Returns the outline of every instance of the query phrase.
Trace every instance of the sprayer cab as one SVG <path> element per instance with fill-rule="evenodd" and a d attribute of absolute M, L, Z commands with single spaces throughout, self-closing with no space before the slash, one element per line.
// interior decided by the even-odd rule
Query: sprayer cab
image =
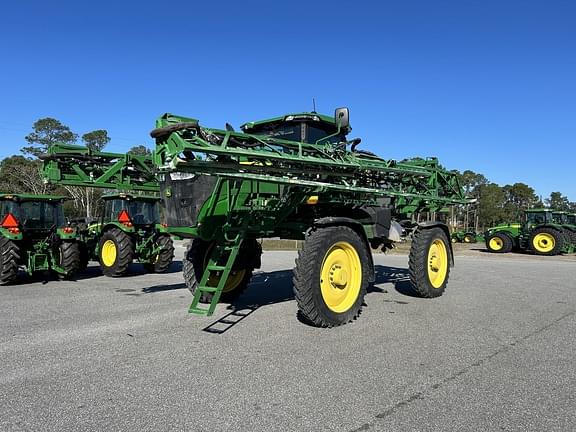
<path fill-rule="evenodd" d="M 247 122 L 240 127 L 243 133 L 288 141 L 299 142 L 310 144 L 338 144 L 346 141 L 346 136 L 351 130 L 349 123 L 348 108 L 340 108 L 336 110 L 334 118 L 313 112 L 307 112 L 295 113 L 260 121 Z"/>

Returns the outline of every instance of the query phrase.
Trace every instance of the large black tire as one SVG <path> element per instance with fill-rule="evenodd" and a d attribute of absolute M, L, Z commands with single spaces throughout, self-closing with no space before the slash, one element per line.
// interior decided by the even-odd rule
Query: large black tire
<path fill-rule="evenodd" d="M 470 233 L 466 233 L 463 238 L 463 242 L 466 243 L 474 243 L 476 242 L 476 238 L 474 234 Z"/>
<path fill-rule="evenodd" d="M 12 241 L 4 237 L 0 237 L 0 285 L 5 285 L 14 281 L 17 279 L 20 259 L 20 251 L 17 245 Z"/>
<path fill-rule="evenodd" d="M 65 272 L 64 274 L 58 273 L 59 278 L 67 278 L 71 277 L 79 271 L 81 263 L 81 255 L 79 245 L 77 241 L 62 241 L 58 247 L 57 260 L 58 258 L 58 264 Z"/>
<path fill-rule="evenodd" d="M 260 265 L 253 265 L 260 262 L 260 257 L 262 253 L 261 245 L 255 239 L 245 239 L 242 244 L 239 252 L 239 256 L 252 257 L 250 263 L 246 268 L 238 269 L 233 269 L 229 278 L 232 282 L 221 294 L 220 301 L 226 302 L 230 302 L 236 299 L 247 287 L 252 277 L 254 269 Z M 187 286 L 191 293 L 194 294 L 201 279 L 209 257 L 208 255 L 214 246 L 214 242 L 209 242 L 196 238 L 189 243 L 184 257 L 182 267 L 184 279 Z M 213 297 L 213 293 L 203 293 L 201 297 L 200 301 L 204 303 L 210 303 Z"/>
<path fill-rule="evenodd" d="M 494 253 L 507 253 L 513 250 L 513 241 L 511 237 L 507 233 L 503 232 L 496 232 L 486 238 L 485 243 L 488 251 Z"/>
<path fill-rule="evenodd" d="M 344 226 L 333 226 L 313 230 L 309 233 L 302 248 L 299 252 L 293 276 L 294 293 L 301 316 L 311 324 L 321 327 L 331 327 L 345 324 L 357 318 L 361 312 L 369 282 L 371 269 L 369 251 L 361 237 L 351 228 Z"/>
<path fill-rule="evenodd" d="M 449 278 L 451 259 L 451 251 L 449 241 L 443 229 L 438 227 L 431 228 L 418 228 L 413 236 L 409 257 L 409 265 L 410 281 L 415 292 L 422 297 L 429 298 L 439 297 L 444 293 Z"/>
<path fill-rule="evenodd" d="M 538 255 L 551 256 L 560 254 L 564 248 L 565 240 L 564 234 L 560 231 L 551 227 L 538 227 L 530 234 L 529 241 L 529 249 L 534 253 Z"/>
<path fill-rule="evenodd" d="M 129 266 L 132 262 L 134 257 L 134 245 L 130 236 L 119 228 L 111 228 L 102 235 L 99 243 L 98 252 L 99 260 L 103 274 L 109 277 L 118 277 L 126 274 Z M 111 251 L 109 255 L 102 251 L 107 248 Z M 114 256 L 112 256 L 112 250 L 114 250 Z"/>
<path fill-rule="evenodd" d="M 166 234 L 161 234 L 156 237 L 155 242 L 156 246 L 160 246 L 163 248 L 155 258 L 153 262 L 148 263 L 144 263 L 144 267 L 148 272 L 161 273 L 166 272 L 169 268 L 173 260 L 174 256 L 174 247 L 173 242 L 170 236 Z"/>

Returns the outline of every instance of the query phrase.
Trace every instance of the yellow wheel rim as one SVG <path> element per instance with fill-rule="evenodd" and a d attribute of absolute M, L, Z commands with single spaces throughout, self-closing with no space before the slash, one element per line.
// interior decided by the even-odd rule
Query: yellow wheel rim
<path fill-rule="evenodd" d="M 231 271 L 226 282 L 222 291 L 224 293 L 232 292 L 240 285 L 246 274 L 246 269 Z M 212 287 L 216 287 L 220 281 L 221 276 L 217 274 L 212 274 L 208 280 L 208 286 Z M 204 268 L 206 268 L 208 264 L 209 259 L 212 252 L 213 246 L 208 248 L 204 261 Z"/>
<path fill-rule="evenodd" d="M 103 264 L 107 267 L 113 266 L 116 261 L 117 255 L 117 251 L 116 244 L 111 240 L 106 240 L 102 246 L 101 255 L 101 259 Z"/>
<path fill-rule="evenodd" d="M 448 254 L 446 245 L 441 239 L 435 239 L 430 246 L 428 254 L 428 267 L 427 265 L 428 277 L 433 288 L 441 288 L 444 283 L 445 282 L 448 270 Z"/>
<path fill-rule="evenodd" d="M 495 250 L 493 251 L 498 251 L 502 249 L 504 244 L 502 239 L 498 237 L 495 237 L 491 239 L 490 238 L 489 243 L 490 249 Z"/>
<path fill-rule="evenodd" d="M 467 236 L 465 237 L 464 238 L 464 242 L 466 243 L 470 243 L 471 241 L 471 239 Z"/>
<path fill-rule="evenodd" d="M 553 236 L 547 233 L 539 233 L 534 236 L 533 243 L 534 248 L 539 252 L 548 253 L 552 251 L 555 247 L 555 240 Z"/>
<path fill-rule="evenodd" d="M 327 307 L 332 311 L 338 313 L 343 313 L 350 309 L 355 303 L 359 295 L 362 283 L 362 265 L 357 251 L 349 242 L 338 242 L 331 247 L 327 252 L 324 258 L 321 266 L 320 283 L 322 297 Z"/>

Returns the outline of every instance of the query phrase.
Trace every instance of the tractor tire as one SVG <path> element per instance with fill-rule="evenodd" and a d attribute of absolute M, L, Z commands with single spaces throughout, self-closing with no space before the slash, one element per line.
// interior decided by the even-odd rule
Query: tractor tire
<path fill-rule="evenodd" d="M 103 233 L 99 243 L 98 252 L 99 260 L 103 274 L 109 277 L 119 277 L 126 274 L 129 266 L 132 262 L 134 257 L 134 245 L 132 240 L 128 234 L 118 228 L 112 228 Z"/>
<path fill-rule="evenodd" d="M 173 260 L 174 256 L 174 247 L 172 239 L 169 235 L 158 235 L 155 240 L 156 245 L 161 246 L 162 250 L 158 254 L 153 262 L 148 263 L 144 263 L 144 267 L 148 272 L 159 273 L 163 273 L 167 271 L 171 264 Z"/>
<path fill-rule="evenodd" d="M 62 279 L 70 278 L 79 271 L 81 264 L 81 254 L 78 242 L 74 241 L 62 241 L 58 247 L 58 251 L 57 255 L 58 259 L 58 265 L 65 270 L 65 274 L 59 273 L 58 276 Z"/>
<path fill-rule="evenodd" d="M 496 253 L 507 253 L 513 250 L 513 241 L 511 237 L 507 234 L 503 232 L 497 232 L 492 235 L 486 238 L 486 247 L 489 252 Z"/>
<path fill-rule="evenodd" d="M 438 227 L 417 229 L 413 237 L 409 257 L 409 267 L 410 279 L 413 289 L 420 296 L 426 298 L 433 298 L 441 296 L 444 292 L 449 278 L 451 258 L 451 251 L 448 239 L 443 229 Z"/>
<path fill-rule="evenodd" d="M 293 289 L 301 317 L 310 324 L 320 327 L 332 327 L 342 325 L 352 321 L 358 317 L 364 303 L 364 299 L 369 283 L 371 270 L 369 251 L 361 237 L 351 228 L 344 226 L 332 226 L 313 230 L 307 237 L 302 248 L 299 252 L 293 275 Z"/>
<path fill-rule="evenodd" d="M 214 246 L 214 242 L 209 242 L 196 238 L 189 243 L 183 260 L 182 269 L 185 282 L 191 293 L 194 294 L 203 275 L 204 270 L 208 263 L 209 254 Z M 227 285 L 221 293 L 220 300 L 224 302 L 230 302 L 238 298 L 247 287 L 252 277 L 255 266 L 250 266 L 246 269 L 234 270 L 230 273 Z M 255 239 L 246 239 L 242 244 L 238 255 L 251 256 L 256 256 L 258 261 L 262 253 L 261 245 Z M 201 303 L 210 303 L 213 297 L 213 293 L 203 293 L 200 299 Z"/>
<path fill-rule="evenodd" d="M 80 254 L 79 271 L 83 271 L 87 269 L 90 259 L 90 258 L 87 245 L 83 242 L 81 242 L 77 245 L 79 246 Z"/>
<path fill-rule="evenodd" d="M 550 227 L 537 227 L 531 234 L 529 238 L 529 249 L 537 255 L 551 256 L 560 254 L 561 253 L 565 243 L 565 238 L 562 232 Z"/>
<path fill-rule="evenodd" d="M 463 240 L 464 243 L 475 243 L 476 241 L 476 239 L 474 235 L 470 233 L 468 233 L 464 235 Z"/>
<path fill-rule="evenodd" d="M 0 285 L 5 285 L 15 281 L 17 279 L 20 259 L 20 251 L 17 245 L 12 241 L 4 237 L 0 237 Z"/>

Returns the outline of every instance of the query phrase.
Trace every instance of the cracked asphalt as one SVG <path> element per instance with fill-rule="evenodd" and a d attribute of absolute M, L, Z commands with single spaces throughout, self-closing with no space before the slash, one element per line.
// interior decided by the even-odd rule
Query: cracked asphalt
<path fill-rule="evenodd" d="M 169 274 L 147 275 L 139 265 L 133 264 L 131 277 L 112 279 L 101 276 L 94 263 L 78 281 L 23 280 L 17 285 L 0 287 L 0 431 L 9 431 L 373 431 L 572 431 L 576 422 L 576 337 L 576 258 L 535 257 L 528 255 L 492 255 L 479 252 L 458 255 L 445 296 L 430 300 L 412 296 L 407 283 L 407 255 L 375 255 L 377 286 L 366 296 L 366 306 L 356 322 L 334 329 L 316 329 L 298 321 L 291 288 L 291 272 L 296 252 L 264 252 L 263 267 L 235 306 L 220 305 L 213 317 L 191 317 L 186 312 L 191 298 L 181 279 L 180 262 L 175 262 Z M 177 247 L 177 261 L 185 249 Z"/>

